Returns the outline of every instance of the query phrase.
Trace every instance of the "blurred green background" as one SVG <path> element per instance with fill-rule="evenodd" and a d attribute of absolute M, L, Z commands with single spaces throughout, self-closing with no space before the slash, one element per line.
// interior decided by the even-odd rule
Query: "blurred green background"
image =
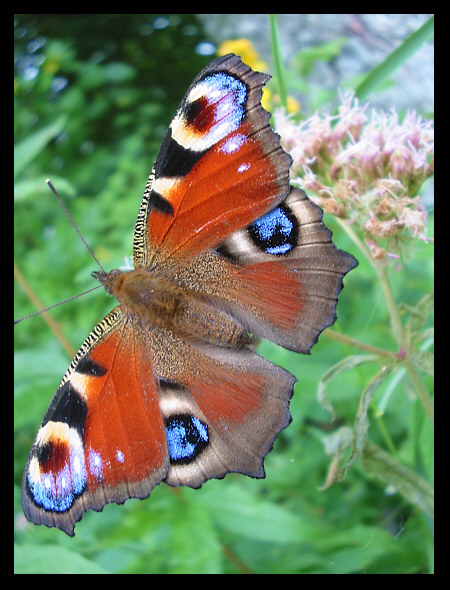
<path fill-rule="evenodd" d="M 199 490 L 158 485 L 146 501 L 129 500 L 124 506 L 107 505 L 102 513 L 88 512 L 76 526 L 76 536 L 71 540 L 60 531 L 34 526 L 25 521 L 20 504 L 21 478 L 33 438 L 71 358 L 40 316 L 15 326 L 15 430 L 14 459 L 15 571 L 39 573 L 429 573 L 432 561 L 432 525 L 428 516 L 380 481 L 367 475 L 357 461 L 342 482 L 323 490 L 331 459 L 324 451 L 323 437 L 330 432 L 330 416 L 316 399 L 317 384 L 329 367 L 356 351 L 322 337 L 310 356 L 304 357 L 263 341 L 260 352 L 296 375 L 298 382 L 291 405 L 293 421 L 279 436 L 265 462 L 266 480 L 256 480 L 233 474 L 221 481 L 211 480 Z M 214 56 L 219 40 L 197 15 L 15 15 L 15 152 L 14 260 L 28 287 L 46 306 L 94 286 L 90 274 L 95 265 L 44 182 L 48 176 L 59 191 L 87 241 L 107 270 L 124 264 L 124 256 L 132 256 L 133 229 L 145 183 L 170 120 L 192 79 Z M 337 330 L 376 346 L 395 350 L 379 288 L 367 263 L 360 259 L 360 266 L 347 277 L 339 305 Z M 398 386 L 383 417 L 383 425 L 371 421 L 370 438 L 383 447 L 383 428 L 387 428 L 401 460 L 428 480 L 432 477 L 432 433 L 415 401 L 408 396 L 408 385 Z M 100 290 L 50 312 L 75 352 L 95 324 L 114 306 L 114 301 Z M 411 306 L 432 290 L 432 246 L 417 241 L 408 253 L 407 274 L 392 277 L 397 298 Z M 374 373 L 367 364 L 337 377 L 326 389 L 342 424 L 353 425 L 362 390 Z M 15 281 L 15 318 L 35 310 L 21 282 Z M 349 239 L 327 218 L 337 245 L 359 257 Z M 319 103 L 325 99 L 313 83 L 308 89 Z"/>

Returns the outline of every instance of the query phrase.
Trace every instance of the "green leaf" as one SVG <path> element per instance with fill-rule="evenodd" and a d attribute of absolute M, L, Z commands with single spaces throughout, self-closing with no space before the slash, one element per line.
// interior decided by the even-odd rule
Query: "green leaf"
<path fill-rule="evenodd" d="M 125 83 L 131 81 L 136 75 L 135 69 L 128 64 L 121 62 L 111 62 L 104 66 L 104 74 L 107 82 L 112 83 Z"/>
<path fill-rule="evenodd" d="M 317 394 L 317 400 L 326 410 L 332 414 L 333 418 L 335 417 L 334 409 L 326 394 L 326 387 L 329 382 L 342 372 L 351 370 L 360 365 L 366 363 L 380 360 L 378 355 L 352 355 L 345 358 L 331 367 L 322 377 L 318 383 Z"/>
<path fill-rule="evenodd" d="M 300 516 L 272 502 L 266 501 L 237 485 L 230 484 L 225 487 L 214 486 L 210 484 L 202 496 L 203 503 L 207 506 L 215 523 L 221 528 L 238 536 L 254 540 L 280 544 L 301 543 L 310 538 L 315 538 L 318 532 Z"/>
<path fill-rule="evenodd" d="M 389 373 L 389 369 L 383 366 L 371 380 L 363 392 L 356 417 L 354 427 L 354 431 L 352 451 L 346 463 L 337 476 L 337 480 L 342 480 L 348 470 L 362 452 L 367 442 L 367 434 L 369 426 L 368 413 L 369 408 L 373 395 L 378 388 L 385 380 Z"/>
<path fill-rule="evenodd" d="M 327 455 L 334 456 L 339 454 L 343 450 L 349 447 L 353 439 L 353 432 L 351 428 L 347 426 L 343 426 L 330 434 L 323 437 L 322 442 L 324 446 L 324 449 Z"/>
<path fill-rule="evenodd" d="M 69 550 L 57 545 L 48 544 L 39 546 L 35 545 L 15 545 L 14 554 L 14 572 L 17 574 L 44 574 L 48 573 L 71 574 L 104 574 L 108 572 L 93 562 L 80 555 L 77 551 Z"/>
<path fill-rule="evenodd" d="M 32 423 L 38 424 L 50 402 L 51 396 L 56 390 L 60 380 L 70 361 L 61 349 L 60 345 L 56 341 L 52 340 L 41 347 L 38 351 L 25 349 L 20 351 L 16 351 L 14 357 L 14 381 L 15 385 L 14 400 L 14 428 L 17 429 L 27 424 Z"/>
<path fill-rule="evenodd" d="M 222 567 L 222 550 L 209 512 L 193 493 L 183 494 L 184 490 L 178 495 L 180 500 L 176 505 L 171 522 L 169 545 L 171 556 L 169 560 L 171 568 L 170 573 L 175 574 L 212 574 L 221 573 Z"/>
<path fill-rule="evenodd" d="M 41 150 L 48 144 L 48 142 L 60 133 L 64 127 L 67 117 L 62 114 L 54 121 L 40 130 L 29 135 L 15 146 L 14 151 L 14 178 L 17 178 L 26 168 L 35 157 L 40 154 Z"/>
<path fill-rule="evenodd" d="M 281 44 L 278 29 L 277 18 L 275 14 L 269 14 L 271 45 L 274 64 L 275 78 L 277 84 L 278 92 L 280 100 L 280 104 L 286 108 L 287 102 L 286 78 L 283 61 Z"/>
<path fill-rule="evenodd" d="M 402 42 L 402 44 L 393 51 L 379 64 L 372 69 L 364 78 L 360 83 L 355 90 L 356 95 L 362 100 L 366 99 L 373 92 L 384 82 L 391 77 L 394 72 L 410 59 L 422 46 L 426 42 L 434 36 L 434 15 L 426 23 Z"/>
<path fill-rule="evenodd" d="M 344 45 L 348 42 L 348 37 L 338 37 L 327 42 L 302 49 L 301 51 L 297 52 L 293 60 L 293 64 L 296 72 L 301 78 L 305 78 L 312 73 L 314 67 L 317 62 L 329 62 L 340 54 Z"/>
<path fill-rule="evenodd" d="M 361 459 L 364 470 L 392 486 L 409 501 L 424 511 L 432 517 L 434 516 L 434 490 L 426 481 L 417 475 L 411 470 L 400 463 L 389 454 L 369 441 L 367 441 Z"/>
<path fill-rule="evenodd" d="M 434 376 L 434 354 L 427 351 L 419 350 L 419 351 L 412 353 L 412 359 L 416 366 L 421 370 L 433 376 Z"/>
<path fill-rule="evenodd" d="M 49 186 L 45 182 L 47 178 L 44 175 L 15 182 L 14 187 L 14 197 L 15 201 L 22 201 L 40 194 L 45 193 L 50 194 Z M 58 193 L 72 197 L 76 195 L 76 191 L 72 183 L 65 178 L 64 177 L 52 175 L 51 180 L 53 185 L 57 187 Z"/>

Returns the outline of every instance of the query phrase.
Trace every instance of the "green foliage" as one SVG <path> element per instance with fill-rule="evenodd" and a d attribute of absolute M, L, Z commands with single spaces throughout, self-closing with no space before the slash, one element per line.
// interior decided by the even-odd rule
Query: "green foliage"
<path fill-rule="evenodd" d="M 291 404 L 292 423 L 277 439 L 265 462 L 266 480 L 254 480 L 233 474 L 220 481 L 209 481 L 199 490 L 158 485 L 146 501 L 130 500 L 121 506 L 107 505 L 101 513 L 88 512 L 77 525 L 75 538 L 67 538 L 61 531 L 27 524 L 20 505 L 20 482 L 28 453 L 41 419 L 71 359 L 40 316 L 15 326 L 15 572 L 37 573 L 430 573 L 432 565 L 432 529 L 433 431 L 406 366 L 388 354 L 380 358 L 379 351 L 398 351 L 380 279 L 333 217 L 325 217 L 337 245 L 357 255 L 361 265 L 347 277 L 338 308 L 337 329 L 371 345 L 375 350 L 361 350 L 347 336 L 332 341 L 322 336 L 310 356 L 304 357 L 262 341 L 260 352 L 299 378 Z M 167 125 L 190 82 L 209 58 L 196 54 L 195 46 L 206 39 L 194 15 L 17 15 L 15 25 L 16 49 L 15 102 L 15 262 L 28 287 L 47 305 L 91 287 L 94 264 L 44 182 L 49 176 L 98 257 L 106 268 L 120 267 L 132 252 L 133 229 L 143 189 Z M 388 277 L 399 308 L 408 343 L 414 344 L 419 375 L 426 389 L 431 389 L 432 289 L 432 245 L 415 240 L 401 273 L 390 269 Z M 99 290 L 80 300 L 58 307 L 51 313 L 75 350 L 114 302 Z M 18 281 L 15 286 L 15 318 L 35 311 L 28 294 Z"/>
<path fill-rule="evenodd" d="M 357 96 L 362 100 L 366 98 L 373 92 L 387 79 L 391 76 L 393 72 L 405 63 L 419 50 L 422 45 L 434 36 L 434 16 L 431 16 L 426 23 L 411 35 L 397 48 L 387 56 L 388 57 L 370 71 L 360 82 L 355 90 Z"/>

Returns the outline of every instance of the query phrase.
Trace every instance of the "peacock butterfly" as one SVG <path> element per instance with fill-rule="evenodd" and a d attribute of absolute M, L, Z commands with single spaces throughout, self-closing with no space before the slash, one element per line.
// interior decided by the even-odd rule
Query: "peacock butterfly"
<path fill-rule="evenodd" d="M 88 509 L 101 510 L 107 502 L 122 503 L 129 498 L 146 498 L 157 483 L 198 488 L 206 481 L 235 471 L 256 478 L 265 477 L 263 462 L 276 437 L 290 422 L 289 404 L 296 378 L 255 353 L 256 338 L 264 337 L 288 349 L 308 354 L 321 332 L 336 320 L 335 310 L 344 275 L 356 265 L 355 258 L 333 246 L 330 233 L 322 223 L 322 211 L 300 190 L 289 186 L 290 157 L 280 146 L 279 136 L 269 127 L 269 114 L 261 106 L 262 87 L 270 77 L 253 71 L 233 54 L 213 60 L 193 81 L 172 120 L 145 189 L 134 232 L 134 270 L 92 273 L 120 303 L 91 331 L 72 361 L 42 422 L 31 450 L 23 478 L 22 501 L 26 517 L 34 523 L 59 528 L 72 537 L 76 523 Z"/>

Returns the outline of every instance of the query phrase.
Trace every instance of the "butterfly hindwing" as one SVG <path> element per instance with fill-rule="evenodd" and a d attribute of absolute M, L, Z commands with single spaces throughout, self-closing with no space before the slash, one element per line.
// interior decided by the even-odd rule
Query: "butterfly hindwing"
<path fill-rule="evenodd" d="M 24 475 L 22 496 L 25 515 L 34 523 L 58 527 L 72 536 L 75 524 L 87 509 L 101 510 L 107 502 L 121 503 L 130 497 L 145 498 L 161 480 L 171 485 L 185 485 L 196 488 L 212 477 L 220 478 L 232 471 L 255 477 L 264 477 L 263 460 L 277 435 L 291 421 L 288 405 L 295 381 L 293 376 L 262 358 L 249 349 L 236 351 L 207 345 L 191 345 L 162 328 L 150 332 L 131 330 L 120 308 L 116 308 L 93 331 L 81 348 L 64 378 L 37 434 Z"/>
<path fill-rule="evenodd" d="M 171 485 L 186 485 L 197 488 L 209 478 L 222 478 L 227 472 L 238 472 L 255 477 L 264 477 L 263 460 L 278 433 L 290 423 L 288 405 L 296 379 L 287 372 L 257 355 L 252 349 L 234 349 L 186 342 L 172 335 L 165 334 L 166 349 L 164 354 L 184 360 L 183 366 L 176 369 L 162 364 L 159 350 L 155 355 L 155 370 L 163 375 L 160 379 L 160 408 L 165 422 L 170 461 L 169 469 L 165 482 Z M 149 337 L 149 349 L 157 348 L 160 335 L 153 332 Z"/>
<path fill-rule="evenodd" d="M 234 314 L 243 321 L 248 330 L 260 337 L 264 337 L 294 351 L 308 353 L 323 330 L 335 321 L 337 299 L 342 287 L 342 278 L 358 263 L 352 256 L 336 248 L 331 241 L 331 233 L 322 222 L 323 211 L 309 199 L 303 191 L 292 187 L 286 199 L 279 205 L 245 229 L 232 234 L 218 250 L 237 265 L 233 276 L 241 286 L 238 292 L 231 286 L 222 290 L 232 303 Z"/>

